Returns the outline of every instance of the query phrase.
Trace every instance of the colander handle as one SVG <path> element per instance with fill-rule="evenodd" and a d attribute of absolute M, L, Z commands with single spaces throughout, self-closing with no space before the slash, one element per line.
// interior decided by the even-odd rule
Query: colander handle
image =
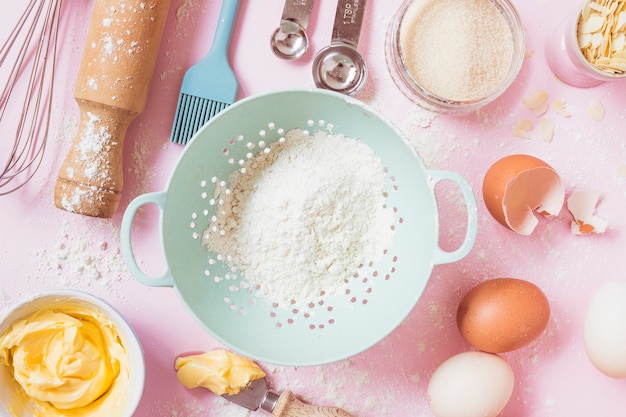
<path fill-rule="evenodd" d="M 132 224 L 136 214 L 140 207 L 147 204 L 155 204 L 159 209 L 162 216 L 166 196 L 166 192 L 155 192 L 141 195 L 132 200 L 124 213 L 121 224 L 121 250 L 129 271 L 135 279 L 147 286 L 157 287 L 174 286 L 174 281 L 168 266 L 166 270 L 161 276 L 153 277 L 146 275 L 139 267 L 133 253 L 131 241 Z"/>
<path fill-rule="evenodd" d="M 441 170 L 429 170 L 428 174 L 434 188 L 436 183 L 445 180 L 451 181 L 459 187 L 462 193 L 467 209 L 467 227 L 464 240 L 460 246 L 454 251 L 444 251 L 441 247 L 437 246 L 434 253 L 433 260 L 435 265 L 451 263 L 455 262 L 463 258 L 469 253 L 473 246 L 476 238 L 478 221 L 478 217 L 476 200 L 469 183 L 465 178 L 456 172 Z"/>

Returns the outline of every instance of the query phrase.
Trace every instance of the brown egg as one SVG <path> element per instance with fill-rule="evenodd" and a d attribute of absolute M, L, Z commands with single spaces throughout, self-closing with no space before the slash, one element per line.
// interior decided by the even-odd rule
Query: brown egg
<path fill-rule="evenodd" d="M 563 185 L 559 176 L 553 168 L 543 161 L 533 156 L 521 154 L 517 154 L 504 157 L 497 161 L 487 170 L 483 182 L 483 198 L 486 206 L 491 215 L 502 225 L 522 235 L 530 235 L 539 222 L 532 212 L 535 210 L 547 217 L 558 215 L 563 205 L 565 196 Z"/>
<path fill-rule="evenodd" d="M 534 340 L 542 333 L 547 325 L 550 314 L 549 302 L 543 292 L 534 284 L 524 280 L 513 278 L 497 278 L 480 283 L 468 292 L 461 301 L 457 311 L 457 325 L 461 333 L 467 341 L 479 350 L 492 353 L 501 353 L 511 351 L 522 347 Z"/>

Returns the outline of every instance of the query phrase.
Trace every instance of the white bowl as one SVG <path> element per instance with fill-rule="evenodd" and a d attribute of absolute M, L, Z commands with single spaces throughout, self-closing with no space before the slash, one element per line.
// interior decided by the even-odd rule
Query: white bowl
<path fill-rule="evenodd" d="M 145 365 L 142 347 L 134 331 L 128 323 L 111 305 L 99 298 L 83 292 L 72 290 L 58 290 L 39 293 L 20 302 L 0 318 L 0 336 L 6 333 L 15 322 L 25 318 L 41 310 L 70 305 L 84 307 L 99 313 L 114 325 L 125 348 L 128 359 L 128 384 L 123 402 L 115 412 L 115 417 L 132 417 L 139 403 L 143 393 L 145 377 Z M 0 415 L 7 416 L 15 416 L 16 404 L 23 404 L 25 394 L 18 383 L 14 378 L 9 367 L 0 363 Z M 18 417 L 29 417 L 34 414 L 30 411 L 30 401 L 26 400 L 25 407 L 16 407 L 21 412 Z M 78 409 L 74 409 L 74 413 L 79 412 Z"/>

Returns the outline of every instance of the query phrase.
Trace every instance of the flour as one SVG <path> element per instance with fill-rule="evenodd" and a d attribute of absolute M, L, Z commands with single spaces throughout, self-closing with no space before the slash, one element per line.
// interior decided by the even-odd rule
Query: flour
<path fill-rule="evenodd" d="M 79 182 L 88 181 L 104 187 L 107 182 L 111 181 L 111 167 L 109 162 L 106 158 L 108 152 L 119 144 L 111 134 L 108 124 L 95 114 L 87 111 L 87 119 L 83 125 L 72 162 L 62 170 L 67 179 Z M 61 204 L 64 209 L 71 212 L 80 212 L 83 201 L 91 201 L 97 197 L 99 191 L 96 186 L 89 188 L 72 188 L 62 195 Z M 75 171 L 80 168 L 80 172 Z"/>
<path fill-rule="evenodd" d="M 123 278 L 128 272 L 119 247 L 111 242 L 117 242 L 119 238 L 119 228 L 112 222 L 104 222 L 94 223 L 90 217 L 76 219 L 74 223 L 58 224 L 59 235 L 56 242 L 48 243 L 33 253 L 33 259 L 40 268 L 36 276 L 46 276 L 57 287 L 68 287 L 93 292 L 99 288 L 107 295 L 116 295 L 120 300 L 123 296 Z M 89 230 L 88 234 L 80 235 L 76 230 Z M 99 240 L 93 237 L 100 236 Z"/>
<path fill-rule="evenodd" d="M 357 140 L 324 132 L 317 132 L 312 135 L 300 130 L 291 130 L 283 138 L 247 161 L 228 178 L 230 189 L 216 181 L 215 198 L 219 203 L 215 215 L 203 235 L 203 242 L 209 250 L 222 256 L 230 266 L 237 268 L 244 279 L 263 296 L 280 306 L 309 303 L 343 291 L 360 267 L 381 259 L 391 242 L 393 234 L 393 210 L 386 206 L 385 171 L 381 161 L 368 146 Z"/>

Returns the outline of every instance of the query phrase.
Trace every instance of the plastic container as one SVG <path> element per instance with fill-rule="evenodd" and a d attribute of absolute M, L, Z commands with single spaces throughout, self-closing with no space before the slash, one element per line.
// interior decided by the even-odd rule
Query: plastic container
<path fill-rule="evenodd" d="M 626 78 L 626 74 L 614 74 L 599 69 L 590 63 L 582 53 L 578 43 L 578 36 L 577 32 L 578 24 L 585 3 L 576 8 L 557 24 L 554 31 L 554 35 L 548 39 L 546 46 L 546 57 L 548 64 L 554 75 L 562 81 L 570 85 L 577 87 L 592 87 L 610 81 L 622 80 Z"/>
<path fill-rule="evenodd" d="M 99 411 L 89 415 L 104 416 L 114 411 L 116 417 L 132 417 L 143 395 L 145 379 L 145 362 L 141 345 L 134 331 L 122 316 L 110 305 L 101 299 L 81 291 L 69 290 L 58 290 L 39 293 L 22 301 L 13 307 L 0 318 L 0 335 L 5 334 L 15 322 L 30 316 L 38 311 L 57 308 L 61 311 L 65 308 L 84 308 L 105 318 L 115 326 L 119 337 L 125 349 L 128 360 L 128 380 L 123 398 L 109 396 L 105 398 Z M 9 367 L 0 363 L 0 416 L 14 416 L 16 412 L 21 417 L 39 416 L 42 412 L 29 402 L 24 403 L 25 394 L 14 378 Z M 82 411 L 76 409 L 59 410 L 57 414 L 45 414 L 51 417 L 55 415 L 76 415 Z M 120 404 L 108 404 L 115 400 L 120 400 Z"/>
<path fill-rule="evenodd" d="M 401 36 L 403 25 L 409 23 L 404 20 L 410 7 L 419 7 L 419 3 L 424 4 L 434 0 L 406 0 L 397 11 L 390 24 L 386 38 L 386 58 L 389 71 L 398 88 L 412 101 L 429 110 L 444 113 L 466 113 L 480 108 L 498 98 L 513 82 L 521 69 L 525 52 L 525 36 L 524 29 L 516 9 L 508 0 L 491 0 L 501 13 L 509 25 L 513 39 L 513 52 L 509 69 L 498 86 L 485 96 L 469 100 L 456 100 L 439 96 L 426 88 L 412 76 L 407 64 L 401 45 Z"/>

